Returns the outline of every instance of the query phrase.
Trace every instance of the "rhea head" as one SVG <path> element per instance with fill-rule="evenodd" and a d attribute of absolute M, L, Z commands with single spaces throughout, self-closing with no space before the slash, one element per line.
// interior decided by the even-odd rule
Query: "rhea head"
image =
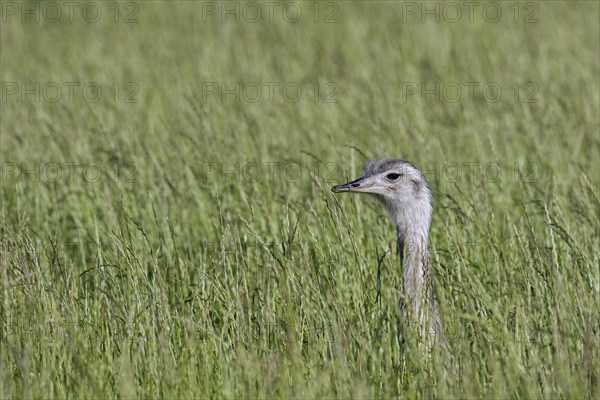
<path fill-rule="evenodd" d="M 412 163 L 398 159 L 391 159 L 387 158 L 368 162 L 364 167 L 364 175 L 351 182 L 333 187 L 331 191 L 335 193 L 348 192 L 373 194 L 384 203 L 392 219 L 399 229 L 399 233 L 413 233 L 427 236 L 432 215 L 432 193 L 424 176 Z"/>

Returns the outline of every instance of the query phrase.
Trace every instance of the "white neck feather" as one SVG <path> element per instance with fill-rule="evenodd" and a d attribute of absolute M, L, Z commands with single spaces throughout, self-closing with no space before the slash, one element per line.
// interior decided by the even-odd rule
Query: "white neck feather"
<path fill-rule="evenodd" d="M 387 204 L 390 215 L 396 226 L 398 238 L 398 243 L 401 260 L 403 280 L 403 294 L 408 313 L 424 327 L 427 319 L 426 296 L 426 283 L 429 265 L 428 237 L 432 214 L 432 207 L 429 199 L 423 199 L 419 201 L 414 201 L 409 204 Z"/>

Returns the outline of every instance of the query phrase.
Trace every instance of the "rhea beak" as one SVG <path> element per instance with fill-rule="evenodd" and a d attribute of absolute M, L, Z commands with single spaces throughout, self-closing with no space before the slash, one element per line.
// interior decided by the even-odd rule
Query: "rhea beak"
<path fill-rule="evenodd" d="M 332 192 L 336 193 L 347 192 L 369 192 L 368 188 L 369 189 L 372 185 L 366 177 L 362 177 L 346 184 L 339 185 L 331 188 Z"/>

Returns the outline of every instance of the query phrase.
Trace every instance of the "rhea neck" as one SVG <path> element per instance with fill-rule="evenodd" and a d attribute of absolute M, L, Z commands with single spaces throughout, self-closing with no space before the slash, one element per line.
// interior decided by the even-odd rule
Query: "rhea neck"
<path fill-rule="evenodd" d="M 412 201 L 406 201 L 388 202 L 387 206 L 391 218 L 395 224 L 398 243 L 398 247 L 401 257 L 401 262 L 403 266 L 408 266 L 415 263 L 417 254 L 424 257 L 427 253 L 428 238 L 432 214 L 432 208 L 429 196 Z"/>
<path fill-rule="evenodd" d="M 427 250 L 428 242 L 428 237 L 432 214 L 431 196 L 423 196 L 423 198 L 406 201 L 387 202 L 387 206 L 391 217 L 396 226 L 398 249 L 402 271 L 404 296 L 412 303 L 412 310 L 417 315 L 422 315 L 422 303 L 429 260 L 429 255 Z"/>

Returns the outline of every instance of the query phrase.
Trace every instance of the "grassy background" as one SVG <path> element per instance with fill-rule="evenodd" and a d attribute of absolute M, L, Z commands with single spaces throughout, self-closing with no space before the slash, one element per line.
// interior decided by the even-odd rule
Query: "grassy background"
<path fill-rule="evenodd" d="M 0 242 L 0 397 L 298 397 L 486 397 L 499 398 L 600 397 L 599 380 L 600 136 L 599 4 L 594 1 L 519 3 L 516 23 L 514 2 L 497 2 L 503 13 L 497 24 L 484 20 L 480 3 L 470 23 L 466 15 L 454 23 L 427 17 L 410 15 L 404 2 L 321 2 L 316 23 L 314 3 L 298 3 L 303 15 L 297 23 L 285 21 L 278 2 L 271 22 L 250 23 L 252 8 L 237 21 L 204 12 L 207 6 L 225 7 L 223 2 L 165 1 L 121 2 L 116 23 L 113 2 L 95 2 L 103 14 L 96 23 L 87 23 L 76 8 L 73 22 L 45 22 L 41 2 L 17 2 L 18 7 L 37 7 L 40 22 L 9 13 L 4 0 L 1 39 L 2 114 L 0 118 L 2 174 Z M 409 343 L 401 347 L 395 335 L 400 269 L 394 249 L 394 230 L 378 203 L 364 196 L 333 197 L 328 187 L 359 175 L 364 161 L 384 156 L 409 159 L 424 169 L 436 195 L 430 243 L 438 297 L 452 355 L 432 360 Z M 453 81 L 465 89 L 457 102 L 452 91 L 439 98 L 406 95 L 407 82 L 443 88 Z M 207 87 L 254 83 L 263 87 L 262 97 L 207 94 Z M 82 86 L 95 81 L 104 89 L 98 102 L 82 96 Z M 291 83 L 304 89 L 297 103 L 285 99 L 280 88 Z M 491 81 L 503 90 L 498 102 L 490 102 L 480 89 Z M 21 83 L 34 90 L 37 81 L 41 99 L 22 94 Z M 472 101 L 467 97 L 465 82 L 479 83 Z M 61 86 L 63 97 L 54 103 L 50 85 Z M 264 81 L 279 85 L 270 101 Z M 64 82 L 77 82 L 72 102 Z M 533 86 L 537 102 L 524 102 Z M 136 22 L 123 22 L 137 7 Z M 522 21 L 535 10 L 536 23 Z M 333 11 L 335 22 L 323 21 Z M 512 84 L 521 87 L 517 100 Z"/>

